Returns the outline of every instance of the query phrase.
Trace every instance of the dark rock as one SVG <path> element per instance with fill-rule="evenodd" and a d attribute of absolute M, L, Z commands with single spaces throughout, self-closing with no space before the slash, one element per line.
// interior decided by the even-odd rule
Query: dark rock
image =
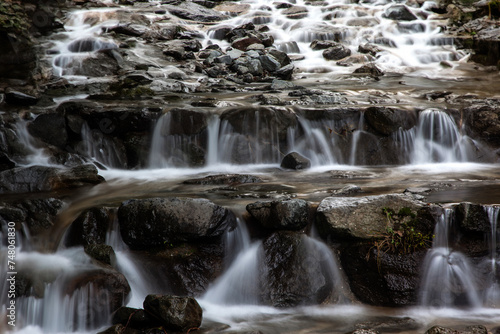
<path fill-rule="evenodd" d="M 290 58 L 288 56 L 285 52 L 277 50 L 278 49 L 270 48 L 268 52 L 270 56 L 274 57 L 279 62 L 281 66 L 286 66 L 290 64 L 291 62 Z"/>
<path fill-rule="evenodd" d="M 276 79 L 274 79 L 271 84 L 270 89 L 273 90 L 284 90 L 297 88 L 297 86 L 292 82 L 284 80 Z"/>
<path fill-rule="evenodd" d="M 401 318 L 392 318 L 377 320 L 368 321 L 361 323 L 355 325 L 360 330 L 370 330 L 374 331 L 378 333 L 379 331 L 383 333 L 392 332 L 398 332 L 402 330 L 416 330 L 420 329 L 420 324 L 415 320 L 411 318 L 407 317 Z"/>
<path fill-rule="evenodd" d="M 351 196 L 362 192 L 361 188 L 359 186 L 353 185 L 347 185 L 335 191 L 334 191 L 332 195 L 339 196 Z"/>
<path fill-rule="evenodd" d="M 283 158 L 283 159 L 280 166 L 283 168 L 292 169 L 305 169 L 310 168 L 311 165 L 310 160 L 304 157 L 298 153 L 296 152 L 292 152 L 288 154 Z"/>
<path fill-rule="evenodd" d="M 364 65 L 356 69 L 355 69 L 353 73 L 358 74 L 364 74 L 376 77 L 384 75 L 383 71 L 379 69 L 376 65 L 372 64 L 368 64 L 370 65 Z"/>
<path fill-rule="evenodd" d="M 122 203 L 118 211 L 121 234 L 124 240 L 133 249 L 145 249 L 163 246 L 167 243 L 202 240 L 221 236 L 227 230 L 235 225 L 235 217 L 228 209 L 220 207 L 205 199 L 159 198 L 131 200 Z"/>
<path fill-rule="evenodd" d="M 370 55 L 363 55 L 357 54 L 359 55 L 352 55 L 345 58 L 341 60 L 336 63 L 338 66 L 345 66 L 345 67 L 349 66 L 353 66 L 357 64 L 363 64 L 372 63 L 376 59 Z"/>
<path fill-rule="evenodd" d="M 300 233 L 287 231 L 282 231 L 274 233 L 263 241 L 263 248 L 264 264 L 260 273 L 260 281 L 263 301 L 275 307 L 294 307 L 300 305 L 320 304 L 331 298 L 333 291 L 333 279 L 325 266 L 325 256 L 317 246 L 312 239 Z"/>
<path fill-rule="evenodd" d="M 270 72 L 274 72 L 280 69 L 281 65 L 278 60 L 276 60 L 273 56 L 265 55 L 263 56 L 259 56 L 260 63 L 262 64 L 262 68 L 266 71 Z"/>
<path fill-rule="evenodd" d="M 25 106 L 29 106 L 37 104 L 39 100 L 37 97 L 30 95 L 17 91 L 11 89 L 7 89 L 6 91 L 5 98 L 5 102 L 12 105 Z"/>
<path fill-rule="evenodd" d="M 112 247 L 108 245 L 102 244 L 89 244 L 84 247 L 84 252 L 92 258 L 101 262 L 109 265 L 113 265 L 116 261 L 116 256 L 114 251 Z"/>
<path fill-rule="evenodd" d="M 19 167 L 4 171 L 0 173 L 0 193 L 17 193 L 40 192 L 45 192 L 94 185 L 102 182 L 103 178 L 99 176 L 96 168 L 92 165 L 84 165 L 66 169 L 62 169 L 54 167 L 39 166 L 23 167 Z"/>
<path fill-rule="evenodd" d="M 417 17 L 404 5 L 393 5 L 386 9 L 385 14 L 384 12 L 383 17 L 391 19 L 397 21 L 408 21 L 417 20 Z"/>
<path fill-rule="evenodd" d="M 334 47 L 340 45 L 336 42 L 327 40 L 317 40 L 317 39 L 312 41 L 309 47 L 313 50 L 323 50 L 327 49 L 331 47 Z"/>
<path fill-rule="evenodd" d="M 453 329 L 440 326 L 433 326 L 433 327 L 429 329 L 424 333 L 429 334 L 458 334 L 462 332 Z"/>
<path fill-rule="evenodd" d="M 66 129 L 66 123 L 64 115 L 56 113 L 49 113 L 45 114 L 42 114 L 36 117 L 37 118 L 28 125 L 28 129 L 31 135 L 40 139 L 46 143 L 59 147 L 63 148 L 66 144 L 68 139 L 68 135 Z"/>
<path fill-rule="evenodd" d="M 382 49 L 376 45 L 370 44 L 360 44 L 358 47 L 358 52 L 365 54 L 370 54 L 370 55 L 375 57 L 378 53 L 382 51 Z"/>
<path fill-rule="evenodd" d="M 500 108 L 495 106 L 483 105 L 476 105 L 464 108 L 463 113 L 465 115 L 464 119 L 467 132 L 475 138 L 479 138 L 496 147 L 500 147 Z"/>
<path fill-rule="evenodd" d="M 417 113 L 413 110 L 396 109 L 389 107 L 371 107 L 365 110 L 365 118 L 368 123 L 372 127 L 379 133 L 386 136 L 390 135 L 399 129 L 407 130 L 415 126 L 417 121 Z"/>
<path fill-rule="evenodd" d="M 161 326 L 161 322 L 147 313 L 144 309 L 138 309 L 127 307 L 120 307 L 113 315 L 112 319 L 112 323 L 115 324 L 127 325 L 133 328 L 140 328 L 138 329 L 146 328 L 150 328 L 157 327 Z"/>
<path fill-rule="evenodd" d="M 66 239 L 66 245 L 69 247 L 79 245 L 104 244 L 106 240 L 106 234 L 108 230 L 111 218 L 110 210 L 105 208 L 92 208 L 84 211 L 73 221 L 68 229 Z"/>
<path fill-rule="evenodd" d="M 290 80 L 292 79 L 292 75 L 295 68 L 293 64 L 289 64 L 280 68 L 280 69 L 275 72 L 275 75 L 279 78 L 285 80 Z"/>
<path fill-rule="evenodd" d="M 262 40 L 256 37 L 242 37 L 237 39 L 232 42 L 231 47 L 235 48 L 242 51 L 247 51 L 247 50 L 250 45 L 257 44 L 262 44 Z"/>
<path fill-rule="evenodd" d="M 264 227 L 269 229 L 292 230 L 300 230 L 306 227 L 309 221 L 309 205 L 305 200 L 297 199 L 290 199 L 286 200 L 282 200 L 266 202 L 257 202 L 246 205 L 246 209 L 255 220 Z"/>
<path fill-rule="evenodd" d="M 181 331 L 185 332 L 200 327 L 202 320 L 202 310 L 198 303 L 194 298 L 188 297 L 169 296 L 161 295 L 148 295 L 144 301 L 144 310 L 159 320 L 166 329 L 171 329 L 177 331 Z"/>
<path fill-rule="evenodd" d="M 221 27 L 217 27 L 212 30 L 209 30 L 210 35 L 211 33 L 211 38 L 219 40 L 225 40 L 227 35 L 233 28 L 229 26 L 219 26 Z"/>
<path fill-rule="evenodd" d="M 170 115 L 170 129 L 165 129 L 165 133 L 173 135 L 194 135 L 199 134 L 206 129 L 208 122 L 206 113 L 196 111 L 188 109 L 174 108 L 167 113 Z"/>
<path fill-rule="evenodd" d="M 16 167 L 16 163 L 9 158 L 5 153 L 0 152 L 0 172 L 6 170 Z"/>
<path fill-rule="evenodd" d="M 92 77 L 103 77 L 117 74 L 120 66 L 113 54 L 106 52 L 98 52 L 82 60 L 74 60 L 64 65 L 61 60 L 56 59 L 55 63 L 58 66 L 63 67 L 63 73 L 66 74 L 78 75 Z"/>
<path fill-rule="evenodd" d="M 467 234 L 470 233 L 480 232 L 488 234 L 491 234 L 491 224 L 489 219 L 488 214 L 483 205 L 466 202 L 461 203 L 455 207 L 455 212 L 456 220 L 458 221 L 460 230 Z"/>
<path fill-rule="evenodd" d="M 323 57 L 328 60 L 339 60 L 351 55 L 351 50 L 348 48 L 340 44 L 336 44 L 338 45 L 329 48 L 323 51 Z"/>
<path fill-rule="evenodd" d="M 212 185 L 224 185 L 222 184 L 230 185 L 234 185 L 248 183 L 259 183 L 264 181 L 257 176 L 241 174 L 221 174 L 219 175 L 211 175 L 203 178 L 191 179 L 183 181 L 184 184 L 189 184 Z"/>
<path fill-rule="evenodd" d="M 28 80 L 32 79 L 38 57 L 34 41 L 30 38 L 27 33 L 21 33 L 11 26 L 5 31 L 0 31 L 0 45 L 2 45 L 2 51 L 0 54 L 0 77 L 24 80 Z M 23 9 L 13 11 L 13 15 L 3 16 L 3 22 L 9 24 L 13 18 L 13 16 L 25 16 L 26 14 Z M 23 18 L 24 22 L 28 22 L 28 18 Z"/>
<path fill-rule="evenodd" d="M 340 251 L 341 264 L 346 274 L 352 292 L 360 302 L 372 305 L 385 306 L 407 306 L 416 305 L 418 296 L 419 286 L 419 279 L 424 259 L 426 254 L 426 250 L 422 250 L 407 254 L 394 254 L 377 249 L 372 243 L 360 244 L 355 243 L 348 246 Z"/>
<path fill-rule="evenodd" d="M 105 30 L 107 32 L 115 32 L 115 33 L 124 35 L 128 36 L 139 37 L 143 35 L 145 33 L 142 31 L 140 31 L 134 28 L 127 24 L 128 25 L 119 25 L 112 27 L 106 27 Z"/>

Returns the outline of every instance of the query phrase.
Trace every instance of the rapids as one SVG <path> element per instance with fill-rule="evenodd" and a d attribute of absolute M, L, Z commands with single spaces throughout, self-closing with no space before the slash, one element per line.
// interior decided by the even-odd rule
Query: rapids
<path fill-rule="evenodd" d="M 230 44 L 214 38 L 214 31 L 223 26 L 235 27 L 249 22 L 266 25 L 279 50 L 287 52 L 295 62 L 294 83 L 308 88 L 329 91 L 347 105 L 369 106 L 375 100 L 385 106 L 408 107 L 418 105 L 421 110 L 415 126 L 392 135 L 393 150 L 381 153 L 389 160 L 397 159 L 397 164 L 370 165 L 367 157 L 370 151 L 371 134 L 364 130 L 364 115 L 347 121 L 310 119 L 297 112 L 297 124 L 286 129 L 286 139 L 282 140 L 275 125 L 258 112 L 243 120 L 242 132 L 221 117 L 225 108 L 241 108 L 254 105 L 251 95 L 265 92 L 262 84 L 248 84 L 249 89 L 216 93 L 195 91 L 204 79 L 198 74 L 177 79 L 182 92 L 155 101 L 170 108 L 187 106 L 190 102 L 217 96 L 217 107 L 204 109 L 208 120 L 206 137 L 181 135 L 173 125 L 171 113 L 164 113 L 152 130 L 146 167 L 127 171 L 114 143 L 97 131 L 84 127 L 82 152 L 100 168 L 99 172 L 107 182 L 71 196 L 56 225 L 44 238 L 32 239 L 27 231 L 17 231 L 17 266 L 38 277 L 57 276 L 56 280 L 37 291 L 43 298 L 23 297 L 18 300 L 16 333 L 94 333 L 109 327 L 110 318 L 106 305 L 110 296 L 96 296 L 90 285 L 69 295 L 62 288 L 73 275 L 94 270 L 95 266 L 81 248 L 66 248 L 61 242 L 68 226 L 82 210 L 98 205 L 116 205 L 129 198 L 178 196 L 206 198 L 230 209 L 239 217 L 243 216 L 246 205 L 259 199 L 300 198 L 316 204 L 333 192 L 353 183 L 362 188 L 362 196 L 429 188 L 426 201 L 447 204 L 467 201 L 493 205 L 500 203 L 500 170 L 495 158 L 478 161 L 477 156 L 495 155 L 482 143 L 466 135 L 462 125 L 447 113 L 449 104 L 443 100 L 421 99 L 423 93 L 435 90 L 497 98 L 498 73 L 480 73 L 467 61 L 470 55 L 456 47 L 444 30 L 445 20 L 433 11 L 437 3 L 428 0 L 419 5 L 404 1 L 413 20 L 406 22 L 389 19 L 394 2 L 375 0 L 358 1 L 326 0 L 316 5 L 314 1 L 282 1 L 303 8 L 299 18 L 264 0 L 242 0 L 235 3 L 246 8 L 239 14 L 228 4 L 227 19 L 217 23 L 205 24 L 169 16 L 157 18 L 163 3 L 151 0 L 131 6 L 118 6 L 112 1 L 102 1 L 110 7 L 79 10 L 68 13 L 64 32 L 47 37 L 46 60 L 51 63 L 55 75 L 78 87 L 92 87 L 113 80 L 82 71 L 82 61 L 106 51 L 119 61 L 138 61 L 152 65 L 147 74 L 154 79 L 160 90 L 178 66 L 157 55 L 150 45 L 134 39 L 126 59 L 120 59 L 118 43 L 106 31 L 136 14 L 160 30 L 166 22 L 181 22 L 206 46 L 217 42 L 224 50 Z M 311 250 L 321 253 L 333 284 L 341 290 L 336 302 L 324 305 L 279 309 L 258 304 L 258 287 L 254 285 L 261 259 L 261 240 L 251 240 L 243 223 L 226 235 L 226 270 L 199 299 L 204 312 L 204 329 L 227 333 L 258 331 L 265 333 L 346 333 L 359 324 L 380 321 L 393 322 L 393 332 L 418 333 L 435 324 L 457 327 L 478 323 L 492 328 L 500 324 L 500 294 L 498 278 L 494 275 L 485 279 L 487 286 L 478 287 L 477 279 L 468 275 L 476 270 L 448 239 L 452 219 L 445 214 L 435 232 L 436 237 L 422 269 L 420 302 L 418 306 L 399 309 L 367 306 L 352 298 L 335 253 L 312 233 L 304 237 Z M 114 267 L 126 277 L 132 287 L 127 306 L 140 307 L 146 294 L 168 292 L 168 282 L 158 281 L 136 253 L 127 248 L 115 225 L 109 229 L 106 242 L 117 252 Z M 386 74 L 378 78 L 352 75 L 352 68 L 323 58 L 322 51 L 310 49 L 312 40 L 334 40 L 348 46 L 360 66 L 370 61 Z M 257 175 L 264 183 L 238 185 L 225 189 L 207 185 L 189 185 L 182 181 L 221 173 Z M 28 134 L 24 122 L 17 126 L 17 135 L 30 151 L 22 165 L 54 165 Z M 311 160 L 312 168 L 300 172 L 279 168 L 282 155 L 292 151 L 300 152 Z M 492 227 L 489 265 L 496 274 L 498 262 L 498 207 L 492 206 L 489 212 Z M 203 162 L 194 167 L 185 153 L 201 142 L 203 146 Z M 376 42 L 380 50 L 378 57 L 359 58 L 359 46 Z M 8 286 L 2 272 L 0 287 L 1 316 L 6 314 Z M 63 95 L 53 100 L 56 105 L 69 100 L 85 100 L 90 94 Z M 344 137 L 331 135 L 339 129 L 352 131 L 352 137 L 347 144 Z M 0 266 L 6 268 L 7 245 L 2 242 Z M 419 327 L 408 329 L 403 322 L 408 317 L 416 319 Z M 99 318 L 88 320 L 91 308 L 99 308 Z M 465 297 L 453 295 L 456 286 L 469 292 Z M 286 112 L 296 112 L 294 106 L 286 106 Z M 242 152 L 242 158 L 235 162 L 233 156 Z M 287 94 L 276 92 L 276 96 L 287 99 Z M 112 101 L 120 106 L 129 102 Z M 3 241 L 8 231 L 1 231 Z"/>

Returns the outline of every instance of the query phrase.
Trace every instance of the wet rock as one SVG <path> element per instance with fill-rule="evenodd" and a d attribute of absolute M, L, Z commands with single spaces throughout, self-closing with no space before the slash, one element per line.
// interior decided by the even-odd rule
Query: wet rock
<path fill-rule="evenodd" d="M 336 64 L 340 66 L 353 66 L 357 64 L 364 64 L 372 62 L 376 59 L 370 55 L 351 55 L 337 62 Z"/>
<path fill-rule="evenodd" d="M 19 223 L 26 223 L 29 229 L 30 235 L 35 236 L 51 228 L 56 221 L 59 211 L 64 205 L 63 201 L 53 198 L 46 198 L 48 199 L 19 200 L 12 203 L 2 203 L 0 206 L 0 222 L 5 222 L 6 223 L 11 221 Z"/>
<path fill-rule="evenodd" d="M 379 133 L 386 136 L 390 135 L 399 129 L 407 130 L 415 126 L 417 121 L 417 116 L 414 110 L 397 109 L 389 107 L 371 107 L 365 110 L 365 118 L 369 125 Z"/>
<path fill-rule="evenodd" d="M 106 234 L 109 228 L 110 221 L 112 217 L 112 213 L 110 209 L 106 208 L 91 208 L 82 212 L 71 224 L 67 232 L 65 244 L 69 247 L 80 245 L 104 244 L 106 241 Z"/>
<path fill-rule="evenodd" d="M 480 138 L 487 143 L 496 147 L 500 147 L 500 108 L 488 105 L 473 105 L 475 106 L 466 107 L 463 111 L 466 129 L 474 138 Z"/>
<path fill-rule="evenodd" d="M 225 184 L 230 185 L 234 185 L 248 183 L 259 183 L 264 181 L 261 178 L 253 175 L 237 174 L 222 174 L 220 175 L 213 175 L 202 178 L 192 179 L 186 180 L 182 182 L 185 184 L 189 184 L 212 185 L 221 185 Z"/>
<path fill-rule="evenodd" d="M 379 238 L 385 234 L 388 228 L 394 228 L 394 221 L 388 219 L 382 208 L 391 208 L 396 213 L 404 208 L 408 208 L 415 212 L 426 206 L 426 203 L 415 200 L 408 196 L 401 194 L 389 194 L 387 195 L 381 195 L 361 197 L 328 197 L 322 200 L 317 210 L 316 217 L 316 221 L 319 232 L 323 237 L 344 238 L 367 239 Z"/>
<path fill-rule="evenodd" d="M 162 325 L 160 321 L 149 314 L 143 309 L 138 309 L 127 307 L 121 307 L 113 314 L 112 321 L 113 324 L 119 324 L 133 328 L 140 329 L 158 327 Z"/>
<path fill-rule="evenodd" d="M 246 205 L 246 209 L 250 214 L 259 224 L 268 229 L 293 230 L 300 230 L 306 227 L 309 221 L 309 206 L 306 201 L 299 199 L 290 199 L 286 200 L 282 200 L 266 202 L 257 202 Z"/>
<path fill-rule="evenodd" d="M 359 193 L 363 191 L 361 189 L 359 186 L 353 185 L 347 185 L 335 191 L 334 191 L 332 195 L 337 196 L 351 196 Z"/>
<path fill-rule="evenodd" d="M 170 129 L 165 129 L 165 133 L 168 133 L 172 135 L 194 135 L 199 134 L 206 129 L 207 125 L 207 113 L 199 112 L 188 109 L 174 108 L 168 112 L 171 117 L 170 120 Z"/>
<path fill-rule="evenodd" d="M 66 129 L 66 123 L 64 115 L 56 113 L 49 113 L 45 114 L 42 114 L 36 117 L 28 126 L 28 130 L 32 136 L 40 139 L 46 143 L 52 145 L 62 148 L 64 148 L 66 144 L 68 139 L 68 135 Z"/>
<path fill-rule="evenodd" d="M 224 20 L 228 18 L 228 16 L 221 13 L 221 12 L 211 9 L 202 6 L 193 2 L 181 2 L 180 4 L 174 5 L 164 5 L 164 8 L 169 11 L 169 13 L 183 19 L 202 22 L 216 22 Z"/>
<path fill-rule="evenodd" d="M 281 65 L 279 61 L 272 56 L 266 55 L 262 55 L 264 56 L 259 56 L 259 59 L 262 65 L 262 68 L 266 71 L 270 72 L 274 72 L 280 69 Z"/>
<path fill-rule="evenodd" d="M 280 165 L 282 168 L 291 169 L 305 169 L 310 168 L 311 164 L 310 160 L 306 158 L 300 154 L 296 152 L 291 152 L 284 157 Z"/>
<path fill-rule="evenodd" d="M 92 77 L 103 77 L 111 75 L 116 75 L 121 66 L 118 63 L 116 58 L 111 53 L 105 52 L 97 52 L 82 60 L 74 60 L 67 64 L 58 63 L 57 59 L 55 64 L 64 68 L 63 72 L 66 74 L 78 75 Z"/>
<path fill-rule="evenodd" d="M 478 204 L 471 203 L 467 202 L 463 202 L 456 206 L 455 209 L 456 220 L 459 222 L 459 227 L 465 234 L 469 233 L 481 232 L 491 234 L 491 226 L 489 218 L 485 206 Z"/>
<path fill-rule="evenodd" d="M 115 32 L 115 33 L 124 35 L 129 36 L 138 37 L 142 36 L 145 32 L 145 31 L 137 29 L 135 27 L 128 24 L 122 25 L 124 24 L 121 24 L 116 26 L 110 27 L 106 27 L 105 30 L 107 32 Z"/>
<path fill-rule="evenodd" d="M 83 165 L 67 169 L 63 169 L 55 167 L 38 166 L 24 167 L 19 167 L 4 171 L 0 173 L 0 193 L 16 193 L 39 192 L 45 192 L 94 185 L 102 182 L 103 178 L 99 176 L 96 168 L 92 165 Z"/>
<path fill-rule="evenodd" d="M 308 13 L 308 11 L 306 7 L 298 6 L 292 6 L 282 11 L 282 14 L 291 19 L 301 19 L 307 17 Z"/>
<path fill-rule="evenodd" d="M 118 211 L 118 216 L 121 234 L 125 243 L 134 249 L 145 249 L 163 246 L 167 243 L 202 240 L 219 237 L 228 229 L 233 227 L 235 223 L 235 216 L 227 209 L 219 206 L 205 199 L 173 198 L 150 198 L 152 199 L 130 200 L 122 203 Z"/>
<path fill-rule="evenodd" d="M 247 51 L 249 46 L 255 44 L 259 44 L 263 45 L 261 40 L 259 38 L 253 37 L 242 37 L 238 39 L 237 39 L 232 42 L 231 47 L 243 51 Z"/>
<path fill-rule="evenodd" d="M 89 244 L 84 247 L 84 252 L 92 258 L 101 262 L 108 265 L 111 265 L 116 262 L 116 256 L 114 251 L 112 247 L 108 245 L 102 244 Z"/>
<path fill-rule="evenodd" d="M 333 292 L 332 279 L 324 266 L 325 255 L 317 248 L 312 240 L 300 233 L 288 231 L 282 231 L 274 233 L 263 241 L 263 249 L 264 262 L 260 274 L 260 281 L 263 301 L 275 307 L 293 307 L 301 305 L 320 304 L 328 299 Z"/>
<path fill-rule="evenodd" d="M 351 50 L 348 48 L 340 44 L 337 44 L 337 45 L 324 50 L 322 54 L 325 59 L 330 60 L 339 60 L 351 55 Z"/>
<path fill-rule="evenodd" d="M 383 13 L 383 17 L 397 21 L 410 21 L 417 20 L 417 17 L 404 5 L 393 5 L 386 9 L 386 10 L 384 14 Z"/>
<path fill-rule="evenodd" d="M 293 83 L 289 81 L 277 79 L 274 79 L 271 84 L 270 89 L 273 90 L 284 90 L 297 88 L 297 86 Z"/>
<path fill-rule="evenodd" d="M 324 50 L 329 48 L 334 47 L 338 45 L 338 43 L 333 41 L 327 40 L 317 40 L 317 39 L 312 41 L 309 47 L 313 50 Z"/>
<path fill-rule="evenodd" d="M 5 102 L 12 105 L 23 106 L 31 106 L 37 104 L 39 100 L 37 97 L 17 91 L 11 89 L 7 89 L 5 95 Z"/>
<path fill-rule="evenodd" d="M 150 314 L 161 322 L 162 326 L 168 329 L 185 332 L 200 327 L 202 320 L 202 310 L 196 299 L 189 297 L 184 297 L 160 295 L 148 295 L 144 301 L 144 310 Z"/>
<path fill-rule="evenodd" d="M 378 77 L 384 75 L 384 72 L 375 65 L 374 64 L 370 64 L 368 65 L 364 65 L 356 69 L 355 69 L 353 73 L 358 74 L 364 74 L 369 75 L 373 77 Z"/>
<path fill-rule="evenodd" d="M 164 45 L 163 54 L 167 56 L 173 57 L 174 59 L 179 61 L 181 60 L 194 59 L 195 57 L 193 52 L 198 52 L 202 47 L 201 43 L 196 40 L 174 40 L 166 42 L 162 45 Z"/>
<path fill-rule="evenodd" d="M 378 53 L 382 51 L 382 49 L 376 45 L 375 45 L 367 43 L 363 44 L 360 44 L 358 47 L 358 52 L 365 54 L 370 54 L 370 55 L 375 57 Z"/>
<path fill-rule="evenodd" d="M 296 67 L 292 64 L 290 64 L 280 68 L 280 69 L 276 71 L 275 75 L 279 78 L 285 80 L 290 80 L 292 79 L 292 75 L 295 68 Z"/>
<path fill-rule="evenodd" d="M 426 250 L 422 250 L 407 254 L 393 254 L 377 249 L 372 243 L 360 244 L 356 243 L 343 248 L 340 253 L 340 257 L 342 266 L 350 283 L 351 290 L 358 300 L 371 305 L 386 306 L 406 306 L 415 305 L 417 302 L 419 287 L 419 279 L 424 259 L 426 254 Z M 363 267 L 363 271 L 358 269 Z"/>
<path fill-rule="evenodd" d="M 379 333 L 379 331 L 383 333 L 390 332 L 397 332 L 403 329 L 408 330 L 416 330 L 420 329 L 420 325 L 417 321 L 413 319 L 408 317 L 402 318 L 390 318 L 378 320 L 368 321 L 361 323 L 355 325 L 360 330 L 371 330 Z"/>
<path fill-rule="evenodd" d="M 469 326 L 462 330 L 458 330 L 450 328 L 439 326 L 434 326 L 426 331 L 425 333 L 428 334 L 486 334 L 489 332 L 488 331 L 484 326 L 480 325 L 475 325 L 473 326 Z"/>

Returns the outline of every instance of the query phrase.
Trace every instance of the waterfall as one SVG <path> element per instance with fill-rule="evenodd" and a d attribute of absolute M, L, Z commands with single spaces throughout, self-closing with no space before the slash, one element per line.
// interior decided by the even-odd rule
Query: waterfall
<path fill-rule="evenodd" d="M 20 144 L 24 146 L 26 150 L 26 154 L 23 161 L 20 162 L 27 165 L 41 165 L 45 166 L 50 165 L 50 157 L 46 153 L 44 149 L 38 147 L 36 139 L 32 137 L 27 128 L 28 122 L 22 121 L 15 124 L 16 135 L 20 143 Z"/>
<path fill-rule="evenodd" d="M 500 307 L 500 289 L 498 259 L 497 247 L 498 245 L 498 238 L 499 234 L 497 229 L 500 210 L 500 206 L 485 206 L 485 210 L 488 216 L 491 227 L 491 232 L 489 238 L 490 258 L 485 262 L 487 263 L 486 268 L 488 268 L 485 281 L 486 286 L 484 292 L 484 305 L 488 307 Z"/>
<path fill-rule="evenodd" d="M 125 168 L 127 164 L 124 157 L 120 154 L 123 150 L 114 142 L 112 138 L 107 136 L 100 131 L 90 129 L 86 122 L 82 127 L 82 140 L 84 148 L 83 149 L 87 157 L 107 167 L 114 168 Z"/>
<path fill-rule="evenodd" d="M 476 278 L 474 275 L 475 271 L 465 255 L 453 249 L 453 224 L 454 222 L 451 210 L 446 210 L 439 219 L 434 232 L 435 236 L 432 247 L 426 256 L 424 261 L 421 288 L 420 305 L 428 307 L 478 307 L 482 306 L 481 298 L 478 294 Z"/>

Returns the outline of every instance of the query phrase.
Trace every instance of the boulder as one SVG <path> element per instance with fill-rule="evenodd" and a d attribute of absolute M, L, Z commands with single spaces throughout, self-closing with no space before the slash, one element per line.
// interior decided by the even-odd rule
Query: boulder
<path fill-rule="evenodd" d="M 266 238 L 263 243 L 263 254 L 264 258 L 260 274 L 262 301 L 275 307 L 293 307 L 301 305 L 315 305 L 323 303 L 331 297 L 334 289 L 334 280 L 326 267 L 325 256 L 317 246 L 312 239 L 301 233 L 288 231 L 279 231 Z"/>
<path fill-rule="evenodd" d="M 417 304 L 419 292 L 421 270 L 427 250 L 422 250 L 406 254 L 392 254 L 382 251 L 370 243 L 354 243 L 340 250 L 340 256 L 341 264 L 350 283 L 350 287 L 352 292 L 360 302 L 371 305 L 395 307 L 396 306 L 409 306 Z"/>
<path fill-rule="evenodd" d="M 70 247 L 79 245 L 104 244 L 106 240 L 106 236 L 111 220 L 111 214 L 110 209 L 104 208 L 91 208 L 84 211 L 73 221 L 68 229 L 65 242 L 66 246 Z"/>
<path fill-rule="evenodd" d="M 465 115 L 464 119 L 467 132 L 475 138 L 479 138 L 482 140 L 495 147 L 500 147 L 500 108 L 493 105 L 472 105 L 472 106 L 464 108 L 463 113 Z"/>
<path fill-rule="evenodd" d="M 388 136 L 397 131 L 401 128 L 403 130 L 407 130 L 415 126 L 417 122 L 417 115 L 415 110 L 398 109 L 389 107 L 370 107 L 365 110 L 364 116 L 367 122 L 375 131 L 383 135 Z"/>
<path fill-rule="evenodd" d="M 0 172 L 0 193 L 17 193 L 40 192 L 46 192 L 65 189 L 70 189 L 79 187 L 95 185 L 100 183 L 104 180 L 98 173 L 97 168 L 93 165 L 82 165 L 73 168 L 63 169 L 56 167 L 41 166 L 19 167 Z"/>
<path fill-rule="evenodd" d="M 10 88 L 6 90 L 5 97 L 5 102 L 12 105 L 23 106 L 31 106 L 37 104 L 39 100 L 39 98 L 34 96 L 17 91 Z"/>
<path fill-rule="evenodd" d="M 292 75 L 295 68 L 296 67 L 292 64 L 289 64 L 282 67 L 275 72 L 275 75 L 279 78 L 285 80 L 290 80 L 292 79 Z"/>
<path fill-rule="evenodd" d="M 310 160 L 306 158 L 300 154 L 296 152 L 292 152 L 288 154 L 283 158 L 280 166 L 283 168 L 290 169 L 305 169 L 310 168 L 311 164 Z"/>
<path fill-rule="evenodd" d="M 407 6 L 403 5 L 393 5 L 386 9 L 386 10 L 384 14 L 383 13 L 383 17 L 393 20 L 398 21 L 410 21 L 417 20 L 417 17 L 409 10 Z"/>
<path fill-rule="evenodd" d="M 134 249 L 147 249 L 162 246 L 168 243 L 203 240 L 219 237 L 228 229 L 234 227 L 235 217 L 228 209 L 221 207 L 205 199 L 175 198 L 152 198 L 148 199 L 136 199 L 123 202 L 118 211 L 118 216 L 121 234 L 125 243 Z"/>
<path fill-rule="evenodd" d="M 170 330 L 186 332 L 200 327 L 202 320 L 202 309 L 196 300 L 191 297 L 185 297 L 161 295 L 148 295 L 143 302 L 144 310 L 159 320 L 163 327 Z"/>
<path fill-rule="evenodd" d="M 260 202 L 251 203 L 246 206 L 246 209 L 257 222 L 265 228 L 271 229 L 288 230 L 300 230 L 306 227 L 309 221 L 309 205 L 305 200 L 299 199 L 288 199 L 286 200 L 281 200 L 264 202 Z"/>
<path fill-rule="evenodd" d="M 94 259 L 108 265 L 113 265 L 116 261 L 116 256 L 114 251 L 112 247 L 108 245 L 102 244 L 89 244 L 84 247 L 85 253 Z"/>
<path fill-rule="evenodd" d="M 340 45 L 337 42 L 328 40 L 318 40 L 316 39 L 312 41 L 309 47 L 313 50 L 323 50 Z"/>
<path fill-rule="evenodd" d="M 56 146 L 64 149 L 68 139 L 68 134 L 66 128 L 66 124 L 64 115 L 56 113 L 49 113 L 38 115 L 28 126 L 28 130 L 32 136 L 38 138 L 48 144 Z"/>
<path fill-rule="evenodd" d="M 120 324 L 124 326 L 129 326 L 130 328 L 141 329 L 149 328 L 158 327 L 162 325 L 160 321 L 149 314 L 143 309 L 139 309 L 127 307 L 124 306 L 119 308 L 113 315 L 112 319 L 112 323 L 115 325 Z"/>
<path fill-rule="evenodd" d="M 341 44 L 337 44 L 336 46 L 330 47 L 324 50 L 322 54 L 325 59 L 330 60 L 339 60 L 351 55 L 351 50 L 343 45 Z"/>
<path fill-rule="evenodd" d="M 331 237 L 335 239 L 349 238 L 352 239 L 372 239 L 379 238 L 385 234 L 388 228 L 394 229 L 394 222 L 383 209 L 386 208 L 391 210 L 396 213 L 405 208 L 410 209 L 416 213 L 423 208 L 428 207 L 426 203 L 415 200 L 410 196 L 402 194 L 389 194 L 382 195 L 359 197 L 327 197 L 321 201 L 316 214 L 316 221 L 319 232 L 324 238 Z"/>
<path fill-rule="evenodd" d="M 485 206 L 468 202 L 464 202 L 455 206 L 455 214 L 456 220 L 459 224 L 459 228 L 463 233 L 467 234 L 480 232 L 491 235 L 492 227 Z"/>

